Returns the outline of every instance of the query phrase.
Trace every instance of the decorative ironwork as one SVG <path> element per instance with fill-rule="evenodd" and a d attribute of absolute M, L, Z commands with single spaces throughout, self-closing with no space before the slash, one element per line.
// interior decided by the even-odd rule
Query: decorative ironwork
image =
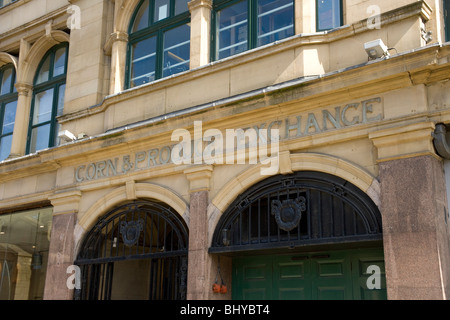
<path fill-rule="evenodd" d="M 144 201 L 135 201 L 123 205 L 113 210 L 100 219 L 97 223 L 88 233 L 83 242 L 75 264 L 81 267 L 82 275 L 82 288 L 76 292 L 75 298 L 82 300 L 107 300 L 114 299 L 118 292 L 113 290 L 113 281 L 116 276 L 123 276 L 123 268 L 130 261 L 132 267 L 132 260 L 144 261 L 146 277 L 148 286 L 148 300 L 169 300 L 186 299 L 187 269 L 188 241 L 188 229 L 184 222 L 173 209 L 163 203 Z M 122 267 L 118 268 L 119 262 Z"/>
<path fill-rule="evenodd" d="M 305 197 L 300 197 L 294 200 L 290 199 L 281 201 L 277 200 L 272 200 L 272 215 L 274 215 L 277 223 L 280 229 L 284 230 L 289 232 L 298 227 L 302 216 L 302 212 L 306 211 L 306 201 Z"/>
<path fill-rule="evenodd" d="M 123 241 L 125 245 L 129 247 L 133 246 L 138 242 L 140 234 L 143 229 L 144 225 L 143 219 L 139 219 L 138 221 L 133 221 L 125 222 L 127 221 L 122 221 L 120 225 L 120 232 L 122 235 Z"/>
<path fill-rule="evenodd" d="M 210 252 L 227 252 L 276 248 L 288 248 L 316 244 L 328 244 L 341 242 L 382 240 L 381 214 L 369 196 L 352 184 L 338 177 L 318 172 L 297 172 L 290 175 L 281 175 L 269 178 L 253 186 L 236 199 L 223 215 L 216 228 Z"/>

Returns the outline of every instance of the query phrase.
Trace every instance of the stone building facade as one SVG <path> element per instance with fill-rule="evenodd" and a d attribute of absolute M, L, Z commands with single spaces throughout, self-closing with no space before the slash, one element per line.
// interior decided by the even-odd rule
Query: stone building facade
<path fill-rule="evenodd" d="M 450 263 L 449 232 L 450 148 L 447 143 L 447 126 L 450 122 L 450 25 L 447 14 L 450 1 L 269 0 L 3 0 L 0 7 L 0 299 L 167 299 L 171 300 L 262 299 L 448 299 L 450 295 Z"/>

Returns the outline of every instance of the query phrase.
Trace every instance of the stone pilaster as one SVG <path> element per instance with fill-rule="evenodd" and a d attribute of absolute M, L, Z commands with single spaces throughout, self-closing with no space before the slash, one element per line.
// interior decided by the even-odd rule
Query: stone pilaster
<path fill-rule="evenodd" d="M 68 192 L 57 194 L 50 198 L 54 208 L 51 238 L 49 252 L 48 264 L 45 288 L 44 297 L 45 300 L 69 300 L 73 299 L 73 290 L 68 289 L 67 282 L 70 275 L 67 272 L 68 267 L 74 264 L 74 231 L 77 219 L 79 204 L 81 197 L 81 192 L 77 191 L 68 191 Z"/>
<path fill-rule="evenodd" d="M 190 58 L 190 68 L 193 69 L 208 64 L 210 59 L 210 38 L 211 20 L 212 0 L 191 0 L 188 4 L 191 15 L 191 41 L 190 45 L 191 49 Z"/>
<path fill-rule="evenodd" d="M 387 129 L 370 135 L 378 149 L 379 175 L 381 186 L 381 202 L 380 206 L 383 220 L 383 232 L 388 298 L 395 300 L 421 299 L 426 300 L 444 299 L 449 297 L 450 285 L 450 271 L 449 227 L 446 221 L 447 210 L 444 174 L 442 161 L 434 152 L 432 145 L 432 133 L 435 126 L 429 122 L 399 128 Z"/>
<path fill-rule="evenodd" d="M 210 273 L 212 261 L 208 253 L 208 224 L 207 213 L 209 201 L 209 195 L 210 181 L 212 170 L 212 166 L 201 166 L 192 168 L 186 170 L 185 173 L 190 183 L 190 221 L 189 230 L 188 281 L 187 300 L 203 300 L 207 299 L 210 286 Z"/>

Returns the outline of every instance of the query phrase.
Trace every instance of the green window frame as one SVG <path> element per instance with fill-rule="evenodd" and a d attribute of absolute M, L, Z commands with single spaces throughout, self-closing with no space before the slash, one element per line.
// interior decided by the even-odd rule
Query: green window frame
<path fill-rule="evenodd" d="M 0 68 L 0 161 L 3 161 L 9 157 L 11 149 L 17 105 L 18 95 L 15 87 L 16 77 L 16 71 L 13 64 L 6 64 Z"/>
<path fill-rule="evenodd" d="M 136 87 L 142 85 L 189 70 L 190 66 L 190 23 L 191 19 L 187 4 L 190 0 L 141 0 L 133 14 L 129 28 L 129 38 L 126 69 L 125 89 Z"/>
<path fill-rule="evenodd" d="M 443 7 L 444 15 L 444 19 L 445 37 L 445 42 L 450 41 L 450 0 L 445 0 L 443 1 L 444 9 Z"/>
<path fill-rule="evenodd" d="M 42 59 L 35 75 L 31 110 L 27 143 L 27 153 L 32 153 L 58 145 L 58 133 L 60 126 L 57 121 L 57 117 L 63 114 L 66 79 L 68 56 L 68 43 L 62 43 L 51 48 Z"/>
<path fill-rule="evenodd" d="M 213 2 L 212 25 L 213 35 L 211 53 L 211 60 L 220 60 L 240 53 L 275 42 L 295 35 L 295 0 L 219 0 Z"/>
<path fill-rule="evenodd" d="M 316 29 L 318 32 L 330 30 L 343 26 L 343 0 L 316 0 Z"/>
<path fill-rule="evenodd" d="M 0 0 L 0 8 L 1 8 L 17 1 L 19 0 Z"/>

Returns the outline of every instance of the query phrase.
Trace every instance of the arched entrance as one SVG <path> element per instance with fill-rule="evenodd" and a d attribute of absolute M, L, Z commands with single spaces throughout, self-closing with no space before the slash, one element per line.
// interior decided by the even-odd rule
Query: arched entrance
<path fill-rule="evenodd" d="M 75 264 L 81 267 L 82 279 L 82 288 L 76 292 L 76 299 L 89 300 L 182 300 L 186 299 L 188 238 L 188 229 L 184 222 L 172 208 L 160 202 L 140 200 L 124 204 L 114 209 L 101 218 L 85 237 Z"/>
<path fill-rule="evenodd" d="M 381 214 L 371 199 L 362 191 L 350 183 L 338 177 L 318 172 L 297 172 L 290 175 L 280 175 L 265 180 L 255 185 L 238 197 L 221 217 L 214 234 L 210 253 L 233 256 L 233 276 L 232 293 L 233 299 L 381 299 L 386 298 L 382 236 Z M 379 279 L 373 278 L 374 286 L 367 284 L 373 274 Z"/>

